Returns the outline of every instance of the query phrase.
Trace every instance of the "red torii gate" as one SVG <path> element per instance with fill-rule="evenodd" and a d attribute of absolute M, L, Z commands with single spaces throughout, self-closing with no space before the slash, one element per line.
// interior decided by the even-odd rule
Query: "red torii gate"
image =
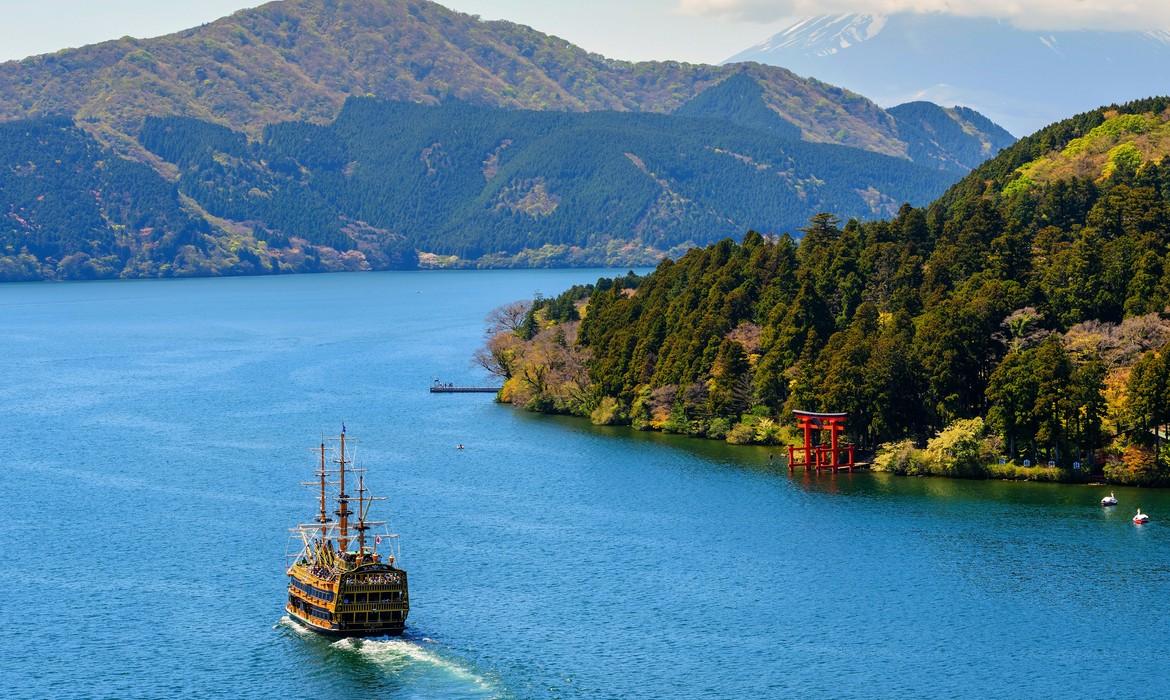
<path fill-rule="evenodd" d="M 803 446 L 789 445 L 789 470 L 793 471 L 797 467 L 803 467 L 806 471 L 812 469 L 818 470 L 827 469 L 834 471 L 845 469 L 852 471 L 854 464 L 854 445 L 840 443 L 839 436 L 845 429 L 847 413 L 822 413 L 802 411 L 793 411 L 798 420 L 798 425 L 803 431 L 804 437 Z M 813 445 L 813 431 L 819 432 L 826 431 L 830 432 L 830 445 L 821 444 Z"/>

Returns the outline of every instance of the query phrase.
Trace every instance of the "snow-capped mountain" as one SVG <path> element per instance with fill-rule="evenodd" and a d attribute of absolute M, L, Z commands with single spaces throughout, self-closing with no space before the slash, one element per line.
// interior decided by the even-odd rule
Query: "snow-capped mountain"
<path fill-rule="evenodd" d="M 782 51 L 799 51 L 809 55 L 827 56 L 875 37 L 884 27 L 887 21 L 886 15 L 846 14 L 817 16 L 803 19 L 764 42 L 744 52 L 740 56 L 751 52 L 768 53 Z M 730 62 L 751 59 L 735 57 Z"/>
<path fill-rule="evenodd" d="M 915 100 L 971 106 L 1020 136 L 1060 119 L 1105 104 L 1170 92 L 1170 31 L 1072 31 L 1044 32 L 1019 29 L 1003 21 L 936 14 L 901 13 L 886 16 L 857 14 L 819 16 L 803 19 L 763 42 L 730 58 L 728 62 L 755 61 L 778 66 L 865 94 L 886 107 Z"/>

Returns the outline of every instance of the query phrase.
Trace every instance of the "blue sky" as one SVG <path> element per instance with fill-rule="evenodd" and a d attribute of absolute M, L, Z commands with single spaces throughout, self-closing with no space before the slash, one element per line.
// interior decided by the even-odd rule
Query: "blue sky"
<path fill-rule="evenodd" d="M 561 37 L 588 49 L 611 57 L 632 60 L 669 59 L 697 62 L 718 62 L 774 33 L 785 22 L 775 18 L 761 22 L 754 18 L 715 17 L 703 12 L 683 12 L 678 0 L 591 0 L 587 2 L 564 2 L 560 0 L 441 0 L 441 4 L 488 19 L 509 19 Z M 149 37 L 173 32 L 213 20 L 243 8 L 262 4 L 253 0 L 202 0 L 198 2 L 146 0 L 36 0 L 0 0 L 0 60 L 8 60 L 126 36 Z"/>

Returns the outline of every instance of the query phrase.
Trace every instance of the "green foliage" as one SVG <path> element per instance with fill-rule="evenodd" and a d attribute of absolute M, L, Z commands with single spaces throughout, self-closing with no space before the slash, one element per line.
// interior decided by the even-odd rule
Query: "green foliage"
<path fill-rule="evenodd" d="M 718 417 L 711 420 L 708 424 L 705 436 L 711 439 L 722 440 L 727 439 L 732 428 L 729 418 Z"/>
<path fill-rule="evenodd" d="M 887 472 L 902 475 L 924 475 L 928 473 L 922 450 L 916 448 L 914 441 L 908 439 L 881 445 L 873 458 L 872 467 L 873 471 Z"/>
<path fill-rule="evenodd" d="M 964 478 L 980 478 L 1050 482 L 1063 482 L 1077 476 L 1057 467 L 1039 466 L 1024 466 L 1015 462 L 997 463 L 990 458 L 993 446 L 986 436 L 979 438 L 979 427 L 971 425 L 970 421 L 960 421 L 945 430 L 931 442 L 937 447 L 946 446 L 938 453 L 932 454 L 932 449 L 918 449 L 911 439 L 884 444 L 877 450 L 872 463 L 872 470 L 910 476 L 946 476 Z"/>
<path fill-rule="evenodd" d="M 797 440 L 796 435 L 792 429 L 771 418 L 747 414 L 742 417 L 742 421 L 732 424 L 732 420 L 727 418 L 716 418 L 711 421 L 713 429 L 708 431 L 708 437 L 723 439 L 732 444 L 781 445 Z M 732 426 L 728 430 L 725 426 Z"/>
<path fill-rule="evenodd" d="M 728 239 L 661 264 L 632 294 L 593 293 L 581 324 L 580 343 L 590 354 L 588 372 L 595 390 L 630 403 L 634 425 L 696 434 L 696 426 L 730 425 L 725 438 L 732 443 L 785 442 L 769 426 L 787 424 L 790 409 L 849 412 L 849 438 L 863 451 L 890 444 L 877 455 L 878 468 L 901 472 L 976 477 L 1071 479 L 1074 461 L 1099 475 L 1106 451 L 1147 444 L 1158 455 L 1170 420 L 1170 349 L 1141 358 L 1126 383 L 1116 378 L 1141 351 L 1116 353 L 1101 345 L 1077 344 L 1073 326 L 1112 325 L 1132 316 L 1170 309 L 1170 208 L 1170 162 L 1144 162 L 1101 182 L 1077 178 L 1040 183 L 1007 196 L 987 183 L 1012 183 L 1023 159 L 1059 149 L 1107 120 L 1092 112 L 1041 132 L 974 173 L 925 211 L 904 207 L 891 221 L 841 223 L 828 213 L 811 217 L 800 241 L 749 233 L 739 245 Z M 1170 102 L 1153 100 L 1121 107 L 1142 114 L 1163 112 Z M 1156 478 L 1156 470 L 1130 469 L 1138 480 Z"/>
<path fill-rule="evenodd" d="M 628 417 L 623 410 L 621 403 L 616 399 L 612 397 L 603 397 L 598 406 L 590 414 L 591 422 L 595 425 L 616 425 L 628 423 L 629 421 Z"/>
<path fill-rule="evenodd" d="M 1025 193 L 1035 186 L 1035 182 L 1026 175 L 1021 174 L 1006 184 L 1003 189 L 1003 197 L 1008 198 Z"/>
<path fill-rule="evenodd" d="M 147 166 L 118 156 L 63 118 L 0 123 L 0 159 L 12 166 L 0 170 L 0 195 L 10 213 L 0 225 L 0 280 L 181 276 L 323 271 L 414 265 L 414 253 L 398 236 L 386 235 L 320 207 L 302 190 L 267 181 L 262 192 L 253 182 L 227 178 L 225 191 L 209 187 L 206 168 L 225 172 L 238 167 L 237 154 L 249 148 L 241 135 L 196 120 L 150 121 L 144 131 L 153 144 L 184 167 L 177 187 Z M 266 226 L 230 225 L 231 217 L 244 222 L 267 218 Z M 212 191 L 218 196 L 204 196 L 205 209 L 196 197 Z"/>
<path fill-rule="evenodd" d="M 146 166 L 113 156 L 66 119 L 51 118 L 0 124 L 0 160 L 9 166 L 0 169 L 0 190 L 8 213 L 0 224 L 0 280 L 52 278 L 90 279 L 122 276 L 148 276 L 181 274 L 225 253 L 208 235 L 211 231 L 206 222 L 186 211 L 175 188 Z"/>
<path fill-rule="evenodd" d="M 984 468 L 989 456 L 982 452 L 982 440 L 985 434 L 984 423 L 980 417 L 970 419 L 958 420 L 941 431 L 928 442 L 924 454 L 924 458 L 932 473 L 948 476 L 966 478 L 980 477 L 984 475 Z"/>
<path fill-rule="evenodd" d="M 1101 176 L 1106 179 L 1116 177 L 1133 177 L 1143 161 L 1143 154 L 1131 143 L 1123 143 L 1110 150 L 1107 156 L 1107 161 Z"/>
<path fill-rule="evenodd" d="M 1050 336 L 1038 346 L 1010 351 L 992 374 L 987 392 L 989 424 L 1004 438 L 1007 456 L 1014 458 L 1023 455 L 1036 462 L 1042 458 L 1064 464 L 1073 461 L 1090 461 L 1094 449 L 1100 445 L 1101 421 L 1104 410 L 1104 367 L 1098 362 L 1090 361 L 1075 367 L 1058 336 Z"/>
<path fill-rule="evenodd" d="M 734 425 L 726 434 L 726 441 L 731 444 L 742 445 L 755 444 L 757 432 L 754 423 L 742 422 Z"/>
<path fill-rule="evenodd" d="M 904 160 L 793 140 L 778 140 L 769 132 L 727 128 L 726 122 L 655 114 L 541 112 L 493 109 L 449 101 L 436 107 L 353 97 L 331 126 L 289 123 L 269 127 L 255 144 L 219 126 L 181 118 L 148 118 L 139 139 L 147 149 L 181 168 L 180 189 L 216 216 L 238 221 L 262 221 L 270 232 L 347 250 L 358 244 L 343 232 L 349 222 L 364 222 L 377 232 L 404 232 L 414 248 L 463 261 L 507 264 L 507 256 L 529 255 L 528 264 L 540 265 L 530 252 L 548 246 L 595 251 L 575 264 L 605 262 L 614 254 L 600 247 L 612 240 L 659 254 L 680 246 L 706 243 L 725 232 L 756 226 L 768 230 L 793 230 L 817 210 L 830 209 L 854 216 L 873 215 L 869 204 L 856 192 L 872 188 L 898 200 L 922 201 L 940 192 L 949 178 Z"/>
<path fill-rule="evenodd" d="M 990 479 L 1013 480 L 1045 482 L 1065 482 L 1078 480 L 1078 476 L 1058 467 L 1040 466 L 1032 466 L 1026 467 L 1014 462 L 1009 462 L 1004 464 L 992 463 L 985 465 L 985 476 Z"/>
<path fill-rule="evenodd" d="M 1158 447 L 1162 441 L 1163 428 L 1170 422 L 1170 347 L 1164 347 L 1159 351 L 1146 353 L 1136 363 L 1131 371 L 1127 387 L 1127 420 L 1132 429 L 1131 440 L 1138 445 Z"/>

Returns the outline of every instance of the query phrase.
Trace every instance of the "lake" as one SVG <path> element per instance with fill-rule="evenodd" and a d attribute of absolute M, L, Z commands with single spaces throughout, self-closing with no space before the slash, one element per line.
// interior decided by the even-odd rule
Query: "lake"
<path fill-rule="evenodd" d="M 424 272 L 0 286 L 0 423 L 4 428 L 2 556 L 10 574 L 0 613 L 0 696 L 7 698 L 298 697 L 329 698 L 1168 697 L 1165 650 L 1169 645 L 1170 493 L 1118 488 L 1119 508 L 1099 508 L 1103 488 L 854 475 L 790 475 L 766 450 L 590 425 L 584 420 L 537 416 L 494 404 L 490 395 L 430 395 L 430 381 L 484 382 L 468 359 L 481 340 L 483 316 L 495 305 L 597 279 L 598 270 Z M 312 447 L 344 422 L 403 542 L 402 565 L 410 572 L 412 608 L 404 640 L 323 640 L 284 620 L 286 529 L 313 516 Z M 1138 505 L 1155 518 L 1146 528 L 1129 523 Z"/>

